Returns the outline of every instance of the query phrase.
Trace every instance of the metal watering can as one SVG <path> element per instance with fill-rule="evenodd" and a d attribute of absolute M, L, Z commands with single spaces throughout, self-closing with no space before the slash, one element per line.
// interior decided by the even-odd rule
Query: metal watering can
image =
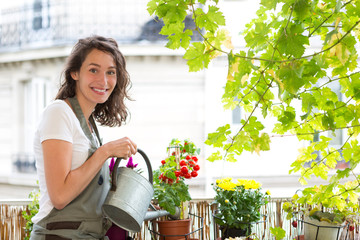
<path fill-rule="evenodd" d="M 142 156 L 146 163 L 148 171 L 149 181 L 144 177 L 132 169 L 124 167 L 118 167 L 122 158 L 118 158 L 116 159 L 112 174 L 112 185 L 102 208 L 103 212 L 113 223 L 126 230 L 132 232 L 140 232 L 143 221 L 168 215 L 170 213 L 164 210 L 152 211 L 148 211 L 149 205 L 152 210 L 157 210 L 150 204 L 154 193 L 153 184 L 153 176 L 151 164 L 146 154 L 142 150 L 138 149 L 138 153 Z"/>

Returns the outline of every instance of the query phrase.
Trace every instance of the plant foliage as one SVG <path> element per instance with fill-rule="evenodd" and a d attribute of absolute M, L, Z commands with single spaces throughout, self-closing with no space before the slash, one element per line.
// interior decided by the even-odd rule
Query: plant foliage
<path fill-rule="evenodd" d="M 268 203 L 269 197 L 269 193 L 261 193 L 261 184 L 253 180 L 238 179 L 236 183 L 232 182 L 232 178 L 223 178 L 217 180 L 214 189 L 216 193 L 214 199 L 218 206 L 218 211 L 215 215 L 215 221 L 221 226 L 225 226 L 229 228 L 246 229 L 249 225 L 258 221 L 261 219 L 260 208 L 264 205 Z"/>
<path fill-rule="evenodd" d="M 241 123 L 241 127 L 235 131 L 229 125 L 219 126 L 215 132 L 209 134 L 205 143 L 217 149 L 207 160 L 224 160 L 234 162 L 243 151 L 258 152 L 269 150 L 272 137 L 296 136 L 299 140 L 310 144 L 300 149 L 299 157 L 292 163 L 290 173 L 301 173 L 300 181 L 305 185 L 312 175 L 328 180 L 327 185 L 313 187 L 305 190 L 303 199 L 310 203 L 319 202 L 327 207 L 336 207 L 342 210 L 349 203 L 356 204 L 360 183 L 359 176 L 353 172 L 360 161 L 360 145 L 357 139 L 360 132 L 360 73 L 358 65 L 358 54 L 356 46 L 360 39 L 360 0 L 261 0 L 257 16 L 249 22 L 243 32 L 243 37 L 246 43 L 245 49 L 234 49 L 229 32 L 225 29 L 226 20 L 219 6 L 219 0 L 148 0 L 148 12 L 163 19 L 165 25 L 160 33 L 168 36 L 167 47 L 172 49 L 183 48 L 185 52 L 184 56 L 190 71 L 198 71 L 208 67 L 210 62 L 221 55 L 228 58 L 228 74 L 222 101 L 226 109 L 233 109 L 238 106 L 245 110 L 246 116 Z M 341 159 L 349 164 L 349 168 L 342 170 L 336 170 L 336 174 L 329 179 L 328 175 Z M 329 143 L 341 130 L 346 137 L 342 144 L 336 148 Z M 184 30 L 183 20 L 188 13 L 192 15 L 196 28 Z M 264 121 L 260 117 L 275 120 L 272 129 L 265 129 Z M 201 42 L 190 42 L 194 30 L 204 38 Z M 355 181 L 344 184 L 340 182 L 351 175 Z"/>
<path fill-rule="evenodd" d="M 25 231 L 25 235 L 24 239 L 26 240 L 30 239 L 30 235 L 33 228 L 33 223 L 31 219 L 34 216 L 38 213 L 39 209 L 39 199 L 40 193 L 38 189 L 37 190 L 33 190 L 33 191 L 29 193 L 29 199 L 32 199 L 32 202 L 28 204 L 27 209 L 22 212 L 22 215 L 24 219 L 26 222 Z"/>

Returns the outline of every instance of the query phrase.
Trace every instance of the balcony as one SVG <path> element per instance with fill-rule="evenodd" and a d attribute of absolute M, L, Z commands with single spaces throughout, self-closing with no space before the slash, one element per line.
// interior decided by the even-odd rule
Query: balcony
<path fill-rule="evenodd" d="M 286 237 L 283 239 L 294 239 L 298 234 L 298 229 L 291 226 L 291 221 L 286 220 L 286 215 L 282 209 L 282 203 L 289 200 L 284 198 L 272 198 L 270 202 L 260 210 L 262 214 L 266 214 L 267 218 L 265 222 L 258 223 L 253 225 L 252 230 L 260 239 L 274 239 L 270 233 L 270 228 L 280 226 L 286 231 Z M 13 200 L 0 200 L 0 239 L 6 239 L 19 240 L 24 238 L 24 232 L 23 228 L 26 223 L 22 216 L 22 211 L 26 210 L 27 206 L 30 202 L 30 200 L 21 201 Z M 212 214 L 215 210 L 215 206 L 212 199 L 192 199 L 189 208 L 191 213 L 201 217 L 203 221 L 203 225 L 202 232 L 193 233 L 196 235 L 189 237 L 200 239 L 200 233 L 203 234 L 203 240 L 213 240 L 220 234 L 214 224 Z M 148 229 L 149 222 L 145 222 L 142 231 L 134 235 L 134 239 L 139 240 L 151 240 L 152 238 L 149 230 Z M 360 226 L 355 226 L 355 230 L 345 238 L 344 233 L 340 239 L 343 240 L 348 240 L 359 239 L 358 230 Z M 199 220 L 197 221 L 193 221 L 192 230 L 197 229 L 200 224 Z"/>
<path fill-rule="evenodd" d="M 4 52 L 68 45 L 72 45 L 77 39 L 95 34 L 115 38 L 119 43 L 136 44 L 147 42 L 157 42 L 162 43 L 167 37 L 158 34 L 163 25 L 162 21 L 157 20 L 150 17 L 146 10 L 146 0 L 107 0 L 103 1 L 93 0 L 81 0 L 77 1 L 65 0 L 58 0 L 56 1 L 46 0 L 41 1 L 36 1 L 32 4 L 10 9 L 3 10 L 0 14 L 0 53 Z M 190 16 L 185 21 L 186 28 L 196 28 Z M 200 39 L 200 35 L 194 32 L 195 40 Z"/>
<path fill-rule="evenodd" d="M 118 1 L 114 0 L 98 1 L 92 0 L 88 1 L 82 0 L 77 1 L 65 0 L 52 1 L 48 0 L 46 5 L 43 1 L 37 1 L 33 4 L 10 9 L 2 10 L 0 17 L 0 52 L 4 52 L 43 47 L 48 47 L 74 43 L 79 38 L 93 34 L 97 34 L 106 36 L 110 36 L 123 43 L 133 43 L 148 38 L 142 34 L 144 25 L 151 19 L 146 10 L 146 1 L 142 0 L 130 0 Z M 154 33 L 147 31 L 151 36 Z"/>

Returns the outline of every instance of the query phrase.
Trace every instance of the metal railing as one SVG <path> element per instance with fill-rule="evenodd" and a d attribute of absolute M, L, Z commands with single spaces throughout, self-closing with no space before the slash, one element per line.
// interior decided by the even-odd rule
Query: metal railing
<path fill-rule="evenodd" d="M 149 38 L 151 40 L 153 35 L 159 35 L 157 31 L 161 28 L 154 28 L 152 32 L 148 27 L 149 23 L 153 21 L 146 11 L 146 0 L 105 0 L 101 1 L 97 0 L 49 0 L 47 1 L 36 1 L 32 4 L 16 8 L 2 10 L 0 17 L 0 52 L 23 49 L 58 46 L 58 45 L 71 44 L 78 39 L 82 37 L 97 34 L 112 37 L 121 42 L 131 42 L 143 40 Z M 144 27 L 147 27 L 146 32 Z"/>

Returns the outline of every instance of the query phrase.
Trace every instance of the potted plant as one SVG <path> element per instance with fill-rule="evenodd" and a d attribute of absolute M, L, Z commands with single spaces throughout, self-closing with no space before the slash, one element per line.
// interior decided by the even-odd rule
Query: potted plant
<path fill-rule="evenodd" d="M 331 191 L 331 195 L 325 192 L 320 192 L 323 186 L 308 187 L 303 190 L 300 197 L 297 193 L 293 196 L 290 202 L 285 202 L 283 205 L 283 209 L 287 214 L 287 219 L 291 221 L 294 228 L 298 228 L 298 220 L 304 223 L 303 237 L 306 239 L 337 239 L 341 236 L 343 228 L 351 232 L 354 230 L 354 223 L 359 210 L 358 204 L 351 202 L 347 196 L 343 195 L 335 195 L 336 190 Z"/>
<path fill-rule="evenodd" d="M 161 161 L 160 167 L 156 170 L 154 170 L 154 198 L 159 206 L 161 208 L 167 211 L 171 214 L 167 221 L 158 221 L 158 226 L 160 235 L 187 235 L 190 231 L 190 220 L 188 217 L 188 210 L 187 203 L 191 198 L 189 191 L 188 184 L 184 181 L 197 177 L 200 168 L 197 157 L 200 152 L 200 149 L 196 147 L 194 143 L 188 140 L 181 141 L 177 139 L 172 139 L 167 150 L 167 157 Z M 163 232 L 163 224 L 180 224 L 184 225 L 184 232 L 177 233 Z M 166 240 L 171 239 L 177 239 L 180 237 L 166 237 Z M 175 229 L 179 230 L 181 228 L 175 225 Z"/>
<path fill-rule="evenodd" d="M 219 225 L 222 232 L 222 239 L 232 237 L 249 236 L 251 233 L 251 224 L 258 222 L 261 218 L 260 209 L 262 206 L 268 203 L 270 196 L 270 192 L 262 193 L 261 184 L 253 180 L 239 179 L 235 182 L 233 182 L 232 178 L 227 177 L 227 178 L 218 179 L 213 187 L 216 193 L 214 199 L 218 206 L 216 213 L 214 214 L 215 222 Z"/>

